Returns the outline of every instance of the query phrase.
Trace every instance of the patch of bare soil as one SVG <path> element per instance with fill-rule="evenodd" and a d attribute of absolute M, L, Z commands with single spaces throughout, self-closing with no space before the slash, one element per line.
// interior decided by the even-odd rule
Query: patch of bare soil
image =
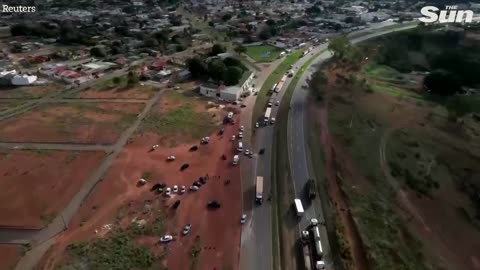
<path fill-rule="evenodd" d="M 99 152 L 79 152 L 57 151 L 36 152 L 30 151 L 13 151 L 0 153 L 0 190 L 2 190 L 0 198 L 0 226 L 8 227 L 41 228 L 50 222 L 66 205 L 106 154 Z"/>
<path fill-rule="evenodd" d="M 0 123 L 0 138 L 6 142 L 34 142 L 69 143 L 94 143 L 105 144 L 114 143 L 122 131 L 133 121 L 144 105 L 143 104 L 129 103 L 125 104 L 117 103 L 109 103 L 89 104 L 82 103 L 78 104 L 53 104 L 33 110 L 15 118 L 5 120 Z"/>
<path fill-rule="evenodd" d="M 82 240 L 91 240 L 101 237 L 108 237 L 108 223 L 114 228 L 127 226 L 135 219 L 144 220 L 149 224 L 152 220 L 152 216 L 161 217 L 165 223 L 164 233 L 173 235 L 174 240 L 167 244 L 158 244 L 159 239 L 162 235 L 136 237 L 135 242 L 148 248 L 157 255 L 163 254 L 167 256 L 157 263 L 174 270 L 190 269 L 192 264 L 196 264 L 199 269 L 238 269 L 238 264 L 241 226 L 240 222 L 241 208 L 241 191 L 239 175 L 239 167 L 230 164 L 234 153 L 234 146 L 229 139 L 238 130 L 238 126 L 228 125 L 223 136 L 212 134 L 208 145 L 185 144 L 172 148 L 160 147 L 151 152 L 152 146 L 162 139 L 157 135 L 152 133 L 137 135 L 124 149 L 104 179 L 85 202 L 69 226 L 68 230 L 59 236 L 56 243 L 42 260 L 39 269 L 54 269 L 67 261 L 68 253 L 64 250 L 69 244 Z M 171 187 L 175 185 L 186 186 L 187 192 L 183 194 L 175 194 L 170 197 L 149 191 L 155 183 L 164 183 Z M 209 176 L 208 182 L 197 191 L 188 191 L 189 186 L 201 176 Z M 222 206 L 216 210 L 207 210 L 206 203 L 211 200 L 217 200 Z M 186 224 L 193 224 L 189 234 L 184 236 L 180 233 Z M 148 178 L 148 184 L 138 187 L 137 182 L 141 177 Z M 177 160 L 167 163 L 166 158 L 173 154 Z M 183 163 L 189 163 L 189 168 L 183 171 L 179 169 Z M 177 200 L 181 201 L 178 209 L 174 210 L 172 206 Z M 198 151 L 189 151 L 191 145 L 198 145 Z M 199 251 L 195 258 L 191 255 L 193 248 Z M 226 155 L 226 160 L 221 159 L 221 155 Z"/>

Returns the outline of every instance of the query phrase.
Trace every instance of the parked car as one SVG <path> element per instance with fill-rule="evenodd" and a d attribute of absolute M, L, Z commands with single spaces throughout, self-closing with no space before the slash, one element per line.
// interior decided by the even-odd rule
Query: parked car
<path fill-rule="evenodd" d="M 242 133 L 244 130 L 244 126 L 243 125 L 239 127 L 239 129 Z"/>
<path fill-rule="evenodd" d="M 192 187 L 191 185 L 189 189 L 192 191 L 198 191 L 199 189 L 199 187 L 195 185 L 192 185 Z"/>
<path fill-rule="evenodd" d="M 139 178 L 138 185 L 144 186 L 142 185 L 145 185 L 147 182 L 148 181 L 142 178 L 140 180 Z"/>
<path fill-rule="evenodd" d="M 191 224 L 187 224 L 183 229 L 182 233 L 183 235 L 187 235 L 189 233 L 192 226 Z"/>
<path fill-rule="evenodd" d="M 243 138 L 243 132 L 239 132 L 238 134 L 238 138 Z"/>
<path fill-rule="evenodd" d="M 199 182 L 203 185 L 207 183 L 207 181 L 206 177 L 200 177 L 199 180 Z"/>
<path fill-rule="evenodd" d="M 248 156 L 249 158 L 253 158 L 253 151 L 250 151 L 250 152 Z"/>
<path fill-rule="evenodd" d="M 245 108 L 246 106 L 246 105 L 242 103 L 240 106 L 241 108 Z"/>
<path fill-rule="evenodd" d="M 188 163 L 184 163 L 184 165 L 183 163 L 180 169 L 182 171 L 183 171 L 189 167 L 189 164 Z"/>
<path fill-rule="evenodd" d="M 198 146 L 194 145 L 196 146 L 192 146 L 189 150 L 190 152 L 197 151 L 198 150 Z"/>
<path fill-rule="evenodd" d="M 185 193 L 186 189 L 186 187 L 185 186 L 181 186 L 180 190 L 180 194 L 181 194 Z"/>
<path fill-rule="evenodd" d="M 171 188 L 167 187 L 165 190 L 165 194 L 166 196 L 170 196 L 171 194 Z"/>
<path fill-rule="evenodd" d="M 225 130 L 225 128 L 221 128 L 220 132 L 219 130 L 219 135 L 223 135 Z"/>
<path fill-rule="evenodd" d="M 173 236 L 169 235 L 165 235 L 160 238 L 160 242 L 165 243 L 167 243 L 173 240 Z"/>
<path fill-rule="evenodd" d="M 174 185 L 172 191 L 172 193 L 177 193 L 178 191 L 178 186 L 176 185 Z"/>
<path fill-rule="evenodd" d="M 231 141 L 235 141 L 236 137 L 235 135 L 232 135 Z"/>
<path fill-rule="evenodd" d="M 250 150 L 248 149 L 246 149 L 244 153 L 247 157 L 250 153 Z"/>
<path fill-rule="evenodd" d="M 176 200 L 174 204 L 172 205 L 172 209 L 176 210 L 179 206 L 181 202 L 180 200 Z"/>
<path fill-rule="evenodd" d="M 259 128 L 259 123 L 257 121 L 255 124 L 256 129 L 257 128 Z"/>
<path fill-rule="evenodd" d="M 246 221 L 247 215 L 245 214 L 244 213 L 241 217 L 241 221 L 240 219 L 241 224 L 244 224 Z"/>
<path fill-rule="evenodd" d="M 208 144 L 210 140 L 210 137 L 203 137 L 201 140 L 201 144 Z"/>
<path fill-rule="evenodd" d="M 217 209 L 221 207 L 221 204 L 215 200 L 212 200 L 207 203 L 207 207 L 213 209 Z"/>
<path fill-rule="evenodd" d="M 173 161 L 177 158 L 176 157 L 172 155 L 167 157 L 167 161 Z"/>
<path fill-rule="evenodd" d="M 161 184 L 159 183 L 154 184 L 151 188 L 150 191 L 154 191 L 158 189 L 159 188 L 161 188 Z"/>
<path fill-rule="evenodd" d="M 279 106 L 280 102 L 277 100 L 276 102 L 275 100 L 275 105 L 278 106 Z"/>

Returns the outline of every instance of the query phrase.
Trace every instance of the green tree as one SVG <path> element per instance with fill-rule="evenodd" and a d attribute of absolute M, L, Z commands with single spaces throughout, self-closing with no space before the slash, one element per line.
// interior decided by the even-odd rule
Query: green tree
<path fill-rule="evenodd" d="M 345 35 L 341 35 L 341 36 L 336 37 L 331 40 L 328 46 L 328 50 L 329 50 L 333 53 L 333 57 L 343 59 L 351 47 L 351 43 Z"/>
<path fill-rule="evenodd" d="M 220 44 L 214 44 L 212 48 L 211 49 L 210 55 L 212 56 L 216 56 L 217 55 L 225 52 L 226 51 L 225 47 L 224 47 Z"/>
<path fill-rule="evenodd" d="M 191 73 L 193 78 L 200 78 L 204 77 L 209 74 L 208 73 L 207 68 L 205 64 L 202 59 L 198 56 L 194 56 L 196 57 L 190 58 L 187 62 L 188 69 Z"/>
<path fill-rule="evenodd" d="M 240 46 L 236 46 L 234 49 L 235 52 L 239 54 L 245 53 L 247 52 L 247 48 L 245 46 L 239 45 Z"/>
<path fill-rule="evenodd" d="M 221 60 L 217 59 L 213 59 L 208 65 L 208 73 L 210 77 L 211 78 L 216 81 L 222 81 L 224 80 L 227 69 L 227 68 L 224 63 Z"/>
<path fill-rule="evenodd" d="M 448 96 L 449 95 L 453 95 L 461 90 L 461 84 L 459 79 L 456 75 L 451 72 L 444 70 L 435 70 L 427 75 L 424 79 L 423 84 L 425 89 L 435 94 L 444 95 Z"/>
<path fill-rule="evenodd" d="M 232 17 L 232 15 L 228 13 L 222 16 L 222 20 L 226 22 L 227 21 L 231 19 Z"/>
<path fill-rule="evenodd" d="M 238 83 L 242 76 L 243 70 L 239 67 L 233 66 L 231 66 L 226 69 L 224 81 L 227 86 L 231 85 L 235 85 Z"/>
<path fill-rule="evenodd" d="M 137 73 L 133 71 L 129 71 L 128 75 L 127 76 L 127 85 L 130 87 L 135 85 L 139 82 L 139 78 Z"/>
<path fill-rule="evenodd" d="M 94 47 L 90 49 L 90 52 L 91 56 L 98 57 L 102 57 L 100 58 L 106 57 L 106 53 L 104 49 L 101 47 Z"/>
<path fill-rule="evenodd" d="M 113 80 L 112 80 L 115 85 L 119 85 L 121 82 L 122 81 L 120 77 L 114 77 Z"/>
<path fill-rule="evenodd" d="M 143 46 L 149 48 L 156 48 L 159 44 L 159 42 L 154 38 L 150 37 L 146 37 L 143 41 Z"/>

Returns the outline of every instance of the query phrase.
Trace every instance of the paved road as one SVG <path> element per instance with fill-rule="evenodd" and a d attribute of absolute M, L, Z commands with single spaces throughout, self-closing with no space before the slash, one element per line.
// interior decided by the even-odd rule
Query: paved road
<path fill-rule="evenodd" d="M 297 198 L 301 198 L 305 208 L 305 216 L 299 223 L 299 230 L 303 230 L 308 224 L 310 218 L 316 217 L 324 221 L 324 217 L 320 203 L 315 203 L 310 206 L 306 205 L 307 200 L 304 195 L 304 189 L 307 179 L 313 178 L 313 171 L 310 165 L 308 149 L 308 145 L 306 141 L 305 127 L 306 115 L 306 102 L 308 95 L 308 91 L 301 87 L 307 84 L 307 78 L 315 71 L 317 66 L 322 64 L 325 60 L 331 57 L 331 53 L 326 51 L 317 57 L 304 73 L 298 82 L 291 100 L 288 123 L 288 143 L 289 161 L 292 174 L 293 185 Z M 378 36 L 397 31 L 409 29 L 416 26 L 408 26 L 400 28 L 384 31 L 378 28 L 378 32 L 369 34 L 353 39 L 351 43 L 356 43 Z M 325 254 L 325 260 L 328 268 L 333 268 L 326 229 L 322 225 L 321 232 L 322 242 Z M 326 48 L 326 43 L 320 47 Z"/>
<path fill-rule="evenodd" d="M 114 145 L 90 144 L 82 144 L 60 143 L 34 143 L 12 142 L 0 142 L 0 149 L 21 150 L 57 150 L 80 151 L 101 151 L 110 152 L 114 149 Z"/>

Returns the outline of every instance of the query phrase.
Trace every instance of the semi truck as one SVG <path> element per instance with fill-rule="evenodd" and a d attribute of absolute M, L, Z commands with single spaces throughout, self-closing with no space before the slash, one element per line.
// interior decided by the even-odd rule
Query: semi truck
<path fill-rule="evenodd" d="M 269 107 L 267 107 L 264 117 L 264 121 L 265 125 L 268 125 L 270 119 L 271 111 L 272 109 Z"/>
<path fill-rule="evenodd" d="M 261 176 L 257 176 L 256 183 L 256 201 L 258 204 L 262 204 L 263 198 L 263 177 Z"/>
<path fill-rule="evenodd" d="M 304 261 L 305 269 L 308 270 L 312 270 L 312 263 L 310 251 L 309 246 L 310 235 L 309 232 L 304 230 L 301 235 L 302 251 L 303 249 Z"/>
<path fill-rule="evenodd" d="M 297 217 L 302 217 L 304 213 L 304 209 L 302 203 L 300 199 L 294 199 L 294 203 L 297 214 Z"/>
<path fill-rule="evenodd" d="M 316 225 L 311 227 L 313 234 L 314 238 L 316 255 L 319 257 L 317 258 L 322 258 L 323 256 L 323 250 L 320 237 L 320 231 L 318 225 Z"/>

